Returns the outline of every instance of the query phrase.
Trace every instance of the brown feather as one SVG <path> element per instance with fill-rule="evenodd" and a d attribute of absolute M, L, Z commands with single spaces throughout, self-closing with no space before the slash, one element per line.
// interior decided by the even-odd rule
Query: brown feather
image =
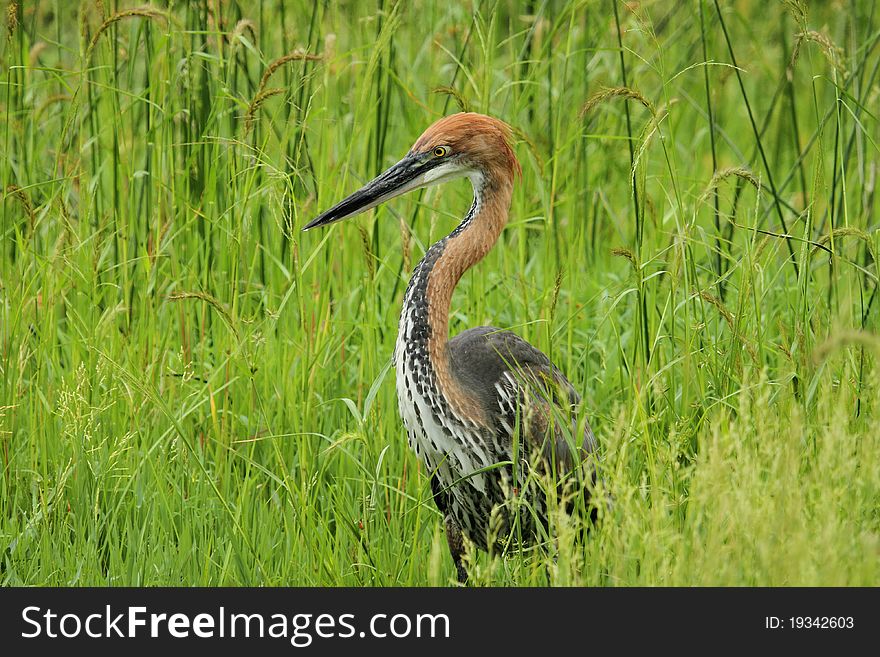
<path fill-rule="evenodd" d="M 431 328 L 431 337 L 428 344 L 430 357 L 434 365 L 440 388 L 457 412 L 477 424 L 488 425 L 483 410 L 451 374 L 447 344 L 449 315 L 453 292 L 463 274 L 486 255 L 496 241 L 507 221 L 512 192 L 512 181 L 495 181 L 494 191 L 483 199 L 480 213 L 465 230 L 448 239 L 445 249 L 433 267 L 428 280 L 427 295 L 429 302 L 429 324 Z"/>
<path fill-rule="evenodd" d="M 462 112 L 441 118 L 424 131 L 412 147 L 411 152 L 427 152 L 438 146 L 448 146 L 453 154 L 460 155 L 474 167 L 482 170 L 491 179 L 499 180 L 504 179 L 512 182 L 514 177 L 522 175 L 522 170 L 512 147 L 512 129 L 505 123 L 497 119 L 476 113 Z"/>

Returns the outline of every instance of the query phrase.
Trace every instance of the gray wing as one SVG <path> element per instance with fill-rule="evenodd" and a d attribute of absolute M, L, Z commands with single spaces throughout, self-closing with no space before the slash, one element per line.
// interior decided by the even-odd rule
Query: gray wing
<path fill-rule="evenodd" d="M 581 410 L 581 397 L 559 369 L 555 367 L 545 355 L 520 337 L 508 331 L 492 327 L 479 327 L 464 331 L 448 343 L 452 373 L 463 387 L 475 395 L 489 417 L 493 418 L 499 431 L 513 437 L 513 427 L 520 426 L 525 440 L 534 448 L 539 448 L 549 460 L 555 460 L 564 472 L 570 471 L 596 450 L 596 442 L 588 421 L 579 417 Z"/>

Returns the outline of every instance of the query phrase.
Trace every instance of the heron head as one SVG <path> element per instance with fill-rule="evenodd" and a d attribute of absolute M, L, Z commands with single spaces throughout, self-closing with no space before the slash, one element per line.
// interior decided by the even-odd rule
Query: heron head
<path fill-rule="evenodd" d="M 511 146 L 511 128 L 502 121 L 477 113 L 460 113 L 439 119 L 421 135 L 404 158 L 361 188 L 326 211 L 305 226 L 304 231 L 352 217 L 407 192 L 468 176 L 477 190 L 485 185 L 512 185 L 514 177 L 522 171 Z"/>

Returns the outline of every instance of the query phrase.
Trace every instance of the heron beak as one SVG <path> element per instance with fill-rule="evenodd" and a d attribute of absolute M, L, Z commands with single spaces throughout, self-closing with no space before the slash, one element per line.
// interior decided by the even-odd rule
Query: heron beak
<path fill-rule="evenodd" d="M 430 183 L 426 178 L 427 169 L 422 159 L 415 155 L 408 155 L 397 163 L 355 192 L 329 209 L 307 224 L 303 229 L 305 231 L 349 218 L 373 208 L 386 201 Z"/>

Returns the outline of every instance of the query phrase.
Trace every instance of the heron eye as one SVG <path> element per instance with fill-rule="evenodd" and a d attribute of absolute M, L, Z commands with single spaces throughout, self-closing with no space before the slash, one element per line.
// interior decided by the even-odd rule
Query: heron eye
<path fill-rule="evenodd" d="M 436 157 L 442 157 L 448 154 L 449 150 L 446 146 L 438 146 L 433 149 L 433 155 Z"/>

